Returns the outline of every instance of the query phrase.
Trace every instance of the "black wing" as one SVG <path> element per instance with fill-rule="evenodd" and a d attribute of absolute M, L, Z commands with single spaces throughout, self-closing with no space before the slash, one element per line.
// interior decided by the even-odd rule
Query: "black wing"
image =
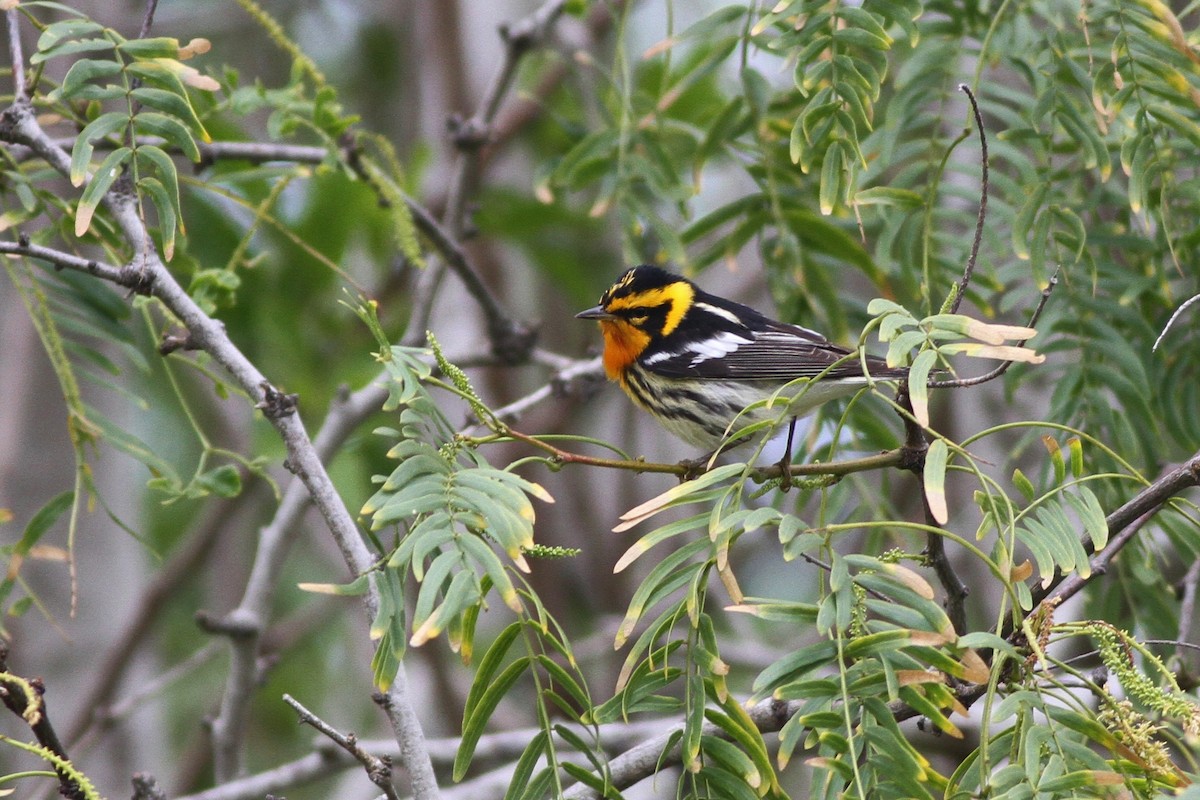
<path fill-rule="evenodd" d="M 824 379 L 863 378 L 862 364 L 854 353 L 830 342 L 815 332 L 796 326 L 770 322 L 762 329 L 723 330 L 701 339 L 679 343 L 674 347 L 647 354 L 639 361 L 645 369 L 665 377 L 675 378 L 783 381 L 820 376 Z M 882 379 L 903 377 L 907 370 L 888 368 L 882 359 L 868 356 L 867 363 L 871 376 Z"/>

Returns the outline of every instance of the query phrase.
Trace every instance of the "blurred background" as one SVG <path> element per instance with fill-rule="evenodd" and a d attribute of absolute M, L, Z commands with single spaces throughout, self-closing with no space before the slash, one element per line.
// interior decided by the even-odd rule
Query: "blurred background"
<path fill-rule="evenodd" d="M 952 88 L 974 72 L 982 10 L 936 18 L 974 44 L 909 64 L 880 101 L 878 131 L 921 121 L 911 141 L 875 144 L 861 179 L 923 192 L 927 182 L 946 181 L 932 257 L 917 253 L 920 215 L 859 219 L 845 209 L 822 216 L 816 170 L 804 176 L 790 164 L 787 135 L 767 115 L 786 119 L 795 63 L 757 49 L 739 50 L 737 28 L 672 40 L 724 4 L 614 1 L 571 4 L 543 46 L 522 59 L 468 192 L 464 242 L 485 281 L 516 318 L 538 324 L 543 357 L 523 367 L 491 366 L 486 328 L 473 300 L 454 276 L 445 278 L 427 324 L 493 409 L 518 400 L 552 380 L 552 365 L 593 356 L 600 344 L 596 327 L 575 319 L 628 264 L 668 262 L 715 292 L 855 345 L 873 296 L 934 311 L 965 264 L 978 196 L 979 155 L 973 139 L 952 151 L 942 175 L 929 155 L 959 134 L 969 119 L 966 100 Z M 173 796 L 205 786 L 211 770 L 204 720 L 216 712 L 228 657 L 195 623 L 197 613 L 224 614 L 241 599 L 260 529 L 272 516 L 277 488 L 288 482 L 276 433 L 236 394 L 224 397 L 210 373 L 167 363 L 155 353 L 160 324 L 140 299 L 60 273 L 45 278 L 62 299 L 78 297 L 122 320 L 113 329 L 85 329 L 82 391 L 92 409 L 132 437 L 87 451 L 99 498 L 77 521 L 74 583 L 60 555 L 68 548 L 66 516 L 44 537 L 49 549 L 20 570 L 33 606 L 6 620 L 13 672 L 44 678 L 51 717 L 73 739 L 72 756 L 99 785 L 116 796 L 134 770 L 154 773 Z M 182 170 L 186 233 L 170 266 L 206 297 L 234 340 L 277 386 L 300 395 L 301 415 L 314 432 L 339 391 L 362 388 L 376 372 L 371 335 L 344 303 L 360 293 L 377 300 L 385 330 L 396 338 L 406 329 L 422 272 L 396 249 L 390 215 L 365 183 L 321 164 L 271 164 L 239 172 L 219 162 Z M 275 0 L 261 3 L 319 69 L 345 114 L 395 147 L 408 193 L 436 214 L 444 213 L 460 156 L 449 121 L 474 115 L 506 58 L 499 29 L 540 7 L 527 1 Z M 347 581 L 342 560 L 319 519 L 306 517 L 282 579 L 254 706 L 247 770 L 259 771 L 308 752 L 313 736 L 278 699 L 286 691 L 337 726 L 367 736 L 389 735 L 369 696 L 371 654 L 357 600 L 304 593 L 297 583 Z M 537 505 L 539 542 L 581 549 L 577 557 L 536 563 L 531 581 L 574 641 L 595 696 L 608 697 L 624 656 L 613 652 L 612 636 L 645 567 L 613 575 L 613 565 L 634 538 L 610 532 L 623 511 L 675 485 L 674 477 L 530 465 L 521 473 L 543 485 L 558 502 Z M 13 518 L 0 532 L 10 542 L 48 501 L 75 484 L 76 467 L 58 382 L 19 294 L 0 283 L 0 503 Z M 278 111 L 297 74 L 293 60 L 232 0 L 163 1 L 153 22 L 156 35 L 210 39 L 213 50 L 193 63 L 224 85 L 203 111 L 215 139 L 323 143 L 302 126 L 281 125 Z M 595 436 L 652 462 L 698 456 L 634 410 L 616 388 L 596 378 L 571 382 L 513 422 L 521 432 Z M 1014 146 L 997 145 L 991 166 L 1000 177 L 970 312 L 1024 325 L 1041 285 L 1014 254 L 1009 234 L 1027 191 L 1016 177 Z M 1076 349 L 1034 378 L 1019 366 L 1010 380 L 934 400 L 935 427 L 952 437 L 1072 406 L 1073 396 L 1055 388 Z M 410 650 L 406 663 L 429 737 L 457 736 L 470 676 L 441 640 Z M 815 457 L 836 436 L 842 456 L 895 447 L 902 427 L 883 402 L 866 398 L 849 413 L 853 433 L 837 428 L 846 404 L 830 408 L 805 432 L 802 457 Z M 740 541 L 735 568 L 748 595 L 812 599 L 820 570 L 800 562 L 784 563 L 768 537 Z M 389 420 L 380 413 L 357 428 L 330 467 L 352 511 L 372 494 L 371 476 L 390 472 L 386 441 L 370 432 Z M 911 475 L 872 473 L 847 480 L 835 513 L 853 517 L 886 507 L 914 519 L 921 511 Z M 232 464 L 243 482 L 237 496 L 197 498 L 146 487 L 170 469 L 182 485 L 207 469 Z M 735 658 L 755 673 L 778 655 L 768 634 L 749 621 L 726 614 Z M 993 436 L 974 453 L 985 462 L 1045 471 L 1023 448 L 1034 436 Z M 84 2 L 79 10 L 132 38 L 144 18 L 142 2 Z M 1016 128 L 1003 65 L 981 95 L 998 129 Z M 358 774 L 288 793 L 289 798 L 374 796 Z M 496 716 L 509 729 L 534 724 L 529 700 L 517 691 Z M 849 543 L 876 552 L 894 544 L 919 551 L 921 542 L 900 532 L 881 532 Z M 760 117 L 720 138 L 722 117 L 755 102 L 761 91 Z M 497 466 L 532 454 L 508 443 L 483 450 Z M 229 454 L 265 459 L 271 485 Z M 619 147 L 600 137 L 619 125 L 639 131 Z M 479 625 L 492 632 L 508 622 L 498 602 Z M 971 597 L 972 620 L 990 620 L 990 602 Z M 450 418 L 468 427 L 468 409 L 446 398 Z M 803 492 L 793 503 L 803 516 L 821 500 Z M 938 93 L 924 93 L 921 78 L 938 74 Z M 1092 291 L 1082 275 L 1063 295 Z M 973 535 L 978 515 L 960 521 L 963 535 Z M 743 146 L 757 135 L 762 153 Z M 1142 301 L 1163 312 L 1163 298 Z"/>

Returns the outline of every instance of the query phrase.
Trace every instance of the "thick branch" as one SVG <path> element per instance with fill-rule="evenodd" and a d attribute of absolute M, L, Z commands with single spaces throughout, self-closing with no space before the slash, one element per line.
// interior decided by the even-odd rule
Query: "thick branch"
<path fill-rule="evenodd" d="M 358 762 L 345 750 L 326 739 L 315 742 L 313 753 L 263 772 L 241 778 L 198 793 L 178 798 L 178 800 L 259 800 L 266 795 L 275 794 L 334 775 L 338 772 L 355 766 Z M 519 729 L 499 733 L 483 734 L 476 747 L 473 764 L 513 763 L 524 751 L 538 729 Z M 607 752 L 623 752 L 670 726 L 669 722 L 656 720 L 605 725 L 600 728 L 600 742 Z M 462 741 L 458 738 L 428 739 L 427 746 L 432 761 L 440 768 L 450 769 Z M 378 758 L 397 758 L 399 753 L 395 743 L 382 740 L 361 740 L 357 743 L 367 753 Z M 468 798 L 472 796 L 450 790 L 446 793 Z M 569 744 L 559 739 L 558 745 L 569 749 Z M 578 734 L 587 739 L 588 732 L 580 730 Z"/>
<path fill-rule="evenodd" d="M 23 103 L 28 101 L 23 52 L 16 8 L 6 11 L 6 16 L 13 81 L 14 102 Z"/>

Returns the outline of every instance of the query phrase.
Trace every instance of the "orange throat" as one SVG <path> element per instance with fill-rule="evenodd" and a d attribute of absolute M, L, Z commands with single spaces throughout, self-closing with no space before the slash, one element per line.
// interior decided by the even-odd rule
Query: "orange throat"
<path fill-rule="evenodd" d="M 610 380 L 619 381 L 626 370 L 649 344 L 650 336 L 626 322 L 619 320 L 604 320 L 599 323 L 604 339 L 603 361 L 606 373 Z"/>

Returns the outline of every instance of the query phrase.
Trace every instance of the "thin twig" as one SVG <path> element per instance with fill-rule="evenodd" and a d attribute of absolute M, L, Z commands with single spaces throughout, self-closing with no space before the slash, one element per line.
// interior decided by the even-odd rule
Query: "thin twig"
<path fill-rule="evenodd" d="M 519 321 L 509 314 L 480 276 L 480 270 L 452 232 L 442 225 L 428 208 L 406 193 L 402 193 L 414 225 L 448 266 L 459 278 L 483 312 L 493 352 L 504 365 L 523 363 L 528 357 L 538 334 L 536 327 Z M 201 164 L 208 164 L 224 160 L 244 160 L 256 163 L 284 162 L 319 164 L 329 157 L 329 149 L 314 146 L 253 142 L 216 142 L 200 144 Z M 404 343 L 417 344 L 423 341 L 429 318 L 414 312 L 418 316 L 410 325 Z M 179 149 L 155 137 L 147 137 L 140 141 L 174 151 Z M 357 159 L 354 152 L 342 152 L 341 157 L 354 169 Z M 368 185 L 375 186 L 364 170 L 359 168 L 354 170 Z M 70 149 L 73 139 L 54 140 L 58 147 Z M 98 151 L 112 147 L 113 143 L 103 140 L 96 143 Z"/>
<path fill-rule="evenodd" d="M 648 462 L 640 459 L 621 459 L 588 456 L 559 448 L 548 442 L 531 435 L 522 433 L 511 428 L 505 428 L 499 436 L 523 442 L 548 454 L 548 461 L 555 465 L 574 464 L 630 471 L 637 473 L 671 474 L 683 477 L 693 475 L 698 470 L 695 462 L 665 463 Z M 884 468 L 903 466 L 909 455 L 904 447 L 874 455 L 841 461 L 790 465 L 789 471 L 792 476 L 843 476 L 859 472 Z M 752 469 L 750 479 L 760 483 L 781 476 L 782 472 L 779 464 Z"/>
<path fill-rule="evenodd" d="M 987 139 L 980 110 L 974 95 L 966 83 L 958 85 L 958 89 L 968 96 L 979 134 L 981 153 L 981 193 L 977 219 L 973 242 L 965 270 L 958 284 L 955 298 L 949 309 L 950 313 L 956 313 L 964 298 L 976 265 L 985 223 L 988 198 L 988 190 L 989 172 Z"/>
<path fill-rule="evenodd" d="M 189 675 L 213 658 L 220 650 L 217 642 L 210 642 L 186 658 L 163 672 L 156 674 L 154 678 L 138 685 L 136 689 L 107 708 L 95 708 L 96 715 L 106 724 L 110 724 L 125 717 L 137 709 L 147 698 L 155 696 L 173 683 Z"/>
<path fill-rule="evenodd" d="M 153 25 L 154 18 L 159 0 L 147 0 L 146 4 L 146 8 L 141 27 L 139 31 L 138 38 L 143 39 L 148 36 Z"/>
<path fill-rule="evenodd" d="M 471 296 L 478 302 L 485 316 L 489 338 L 492 343 L 493 352 L 507 364 L 515 364 L 526 360 L 537 335 L 537 328 L 518 322 L 508 315 L 492 292 L 486 285 L 452 231 L 444 228 L 424 206 L 405 195 L 405 199 L 416 227 L 429 241 L 439 253 L 444 261 L 463 282 Z"/>
<path fill-rule="evenodd" d="M 342 734 L 289 695 L 284 693 L 283 700 L 297 712 L 300 723 L 309 725 L 320 732 L 348 753 L 364 767 L 371 782 L 383 790 L 385 796 L 391 800 L 400 800 L 391 781 L 391 760 L 385 757 L 381 758 L 373 755 L 363 748 L 354 734 Z"/>
<path fill-rule="evenodd" d="M 37 696 L 36 707 L 31 709 L 29 701 L 25 693 L 8 684 L 0 685 L 0 699 L 7 708 L 26 723 L 40 745 L 66 761 L 70 760 L 66 750 L 50 720 L 44 696 L 44 687 L 39 677 L 27 681 Z M 59 793 L 70 800 L 85 800 L 86 795 L 82 787 L 67 773 L 56 767 L 55 771 L 59 781 Z M 0 641 L 0 672 L 8 672 L 8 648 L 7 643 Z"/>
<path fill-rule="evenodd" d="M 970 378 L 930 381 L 927 386 L 932 389 L 961 388 L 980 385 L 1000 377 L 1016 362 L 1005 361 L 989 372 L 983 375 Z M 1031 328 L 1035 327 L 1054 289 L 1059 282 L 1057 269 L 1041 293 L 1039 301 L 1029 321 L 1027 327 Z M 1024 339 L 1015 343 L 1015 347 L 1024 347 L 1028 340 Z"/>
<path fill-rule="evenodd" d="M 805 552 L 800 552 L 799 555 L 805 561 L 823 570 L 827 573 L 832 574 L 833 566 Z M 864 591 L 871 596 L 879 600 L 886 602 L 891 602 L 887 596 L 878 591 L 868 587 L 864 587 Z"/>
<path fill-rule="evenodd" d="M 69 269 L 92 275 L 122 287 L 134 289 L 141 285 L 136 276 L 121 268 L 22 240 L 18 242 L 0 241 L 0 254 L 24 255 L 47 262 L 59 269 Z"/>
<path fill-rule="evenodd" d="M 600 379 L 603 374 L 599 357 L 591 359 L 583 360 L 567 359 L 567 363 L 559 367 L 548 383 L 527 395 L 493 411 L 495 418 L 507 423 L 514 422 L 530 409 L 549 398 L 562 395 L 567 387 L 577 380 L 583 382 Z"/>
<path fill-rule="evenodd" d="M 454 238 L 461 238 L 465 230 L 467 198 L 479 177 L 480 151 L 491 135 L 491 125 L 516 76 L 518 67 L 524 56 L 541 43 L 550 28 L 563 11 L 565 0 L 549 0 L 527 17 L 511 25 L 501 27 L 500 34 L 505 44 L 504 60 L 499 70 L 495 73 L 475 114 L 469 120 L 455 119 L 450 120 L 451 137 L 459 149 L 459 154 L 449 186 L 444 222 Z"/>
<path fill-rule="evenodd" d="M 1187 664 L 1184 655 L 1184 650 L 1190 646 L 1195 647 L 1188 642 L 1195 621 L 1194 616 L 1197 602 L 1198 588 L 1200 581 L 1200 558 L 1192 562 L 1182 581 L 1182 597 L 1179 615 L 1179 622 L 1176 646 L 1176 657 L 1182 666 Z"/>
<path fill-rule="evenodd" d="M 1177 308 L 1175 312 L 1173 313 L 1157 338 L 1152 348 L 1152 352 L 1157 350 L 1162 341 L 1176 321 L 1179 316 L 1188 308 L 1195 303 L 1200 300 L 1200 293 L 1190 298 Z"/>

